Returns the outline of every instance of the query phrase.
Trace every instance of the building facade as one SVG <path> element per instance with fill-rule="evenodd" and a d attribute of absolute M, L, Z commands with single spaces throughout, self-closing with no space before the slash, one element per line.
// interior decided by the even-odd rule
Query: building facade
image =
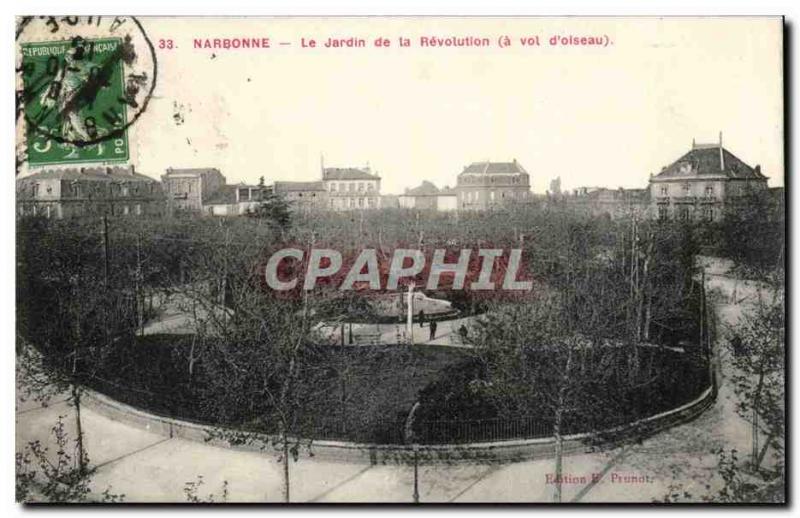
<path fill-rule="evenodd" d="M 406 188 L 403 194 L 398 196 L 399 204 L 401 208 L 422 210 L 437 210 L 437 196 L 440 190 L 432 183 L 426 180 L 418 186 L 413 188 Z"/>
<path fill-rule="evenodd" d="M 242 183 L 235 185 L 224 185 L 214 193 L 210 195 L 203 205 L 205 213 L 214 216 L 236 216 L 243 215 L 254 209 L 262 200 L 265 187 L 256 185 L 250 185 Z"/>
<path fill-rule="evenodd" d="M 400 208 L 400 204 L 399 195 L 393 194 L 382 194 L 380 201 L 380 207 L 383 209 L 395 209 Z"/>
<path fill-rule="evenodd" d="M 632 216 L 642 218 L 647 217 L 650 207 L 649 189 L 611 189 L 600 187 L 582 187 L 574 190 L 572 194 L 558 195 L 549 195 L 550 198 L 556 200 L 575 212 L 595 217 L 608 217 L 613 219 Z"/>
<path fill-rule="evenodd" d="M 403 208 L 421 210 L 425 210 L 448 211 L 457 209 L 457 195 L 454 189 L 447 186 L 442 189 L 440 189 L 427 180 L 422 182 L 419 186 L 412 188 L 407 188 L 404 193 L 398 196 L 399 206 Z"/>
<path fill-rule="evenodd" d="M 457 202 L 459 210 L 484 210 L 502 207 L 511 204 L 528 201 L 531 197 L 530 184 L 530 176 L 515 158 L 512 162 L 476 162 L 466 166 L 458 176 L 455 189 L 457 196 Z"/>
<path fill-rule="evenodd" d="M 321 210 L 328 207 L 328 194 L 324 182 L 318 181 L 305 182 L 299 181 L 277 181 L 270 187 L 273 193 L 280 196 L 290 203 L 291 207 L 298 210 Z"/>
<path fill-rule="evenodd" d="M 202 212 L 204 203 L 215 193 L 226 184 L 226 179 L 217 168 L 201 168 L 179 169 L 168 168 L 162 178 L 163 189 L 171 208 L 179 210 Z"/>
<path fill-rule="evenodd" d="M 447 186 L 446 186 L 440 190 L 436 197 L 437 198 L 436 207 L 438 211 L 444 211 L 446 212 L 458 210 L 458 196 L 456 190 Z"/>
<path fill-rule="evenodd" d="M 335 210 L 353 210 L 376 209 L 381 207 L 381 201 L 380 188 L 381 178 L 368 167 L 362 168 L 322 168 L 322 182 L 328 196 L 328 208 Z"/>
<path fill-rule="evenodd" d="M 154 178 L 135 172 L 134 166 L 118 167 L 89 167 L 46 170 L 16 180 L 16 196 L 17 212 L 18 216 L 35 215 L 57 218 L 100 215 L 159 215 L 165 211 L 165 200 L 160 183 Z"/>
<path fill-rule="evenodd" d="M 650 194 L 651 204 L 654 215 L 661 219 L 674 219 L 690 221 L 715 221 L 722 218 L 726 210 L 735 209 L 743 203 L 747 203 L 748 195 L 767 190 L 767 177 L 762 174 L 760 166 L 751 167 L 724 148 L 721 133 L 718 144 L 697 144 L 693 141 L 691 150 L 657 174 L 650 178 Z"/>

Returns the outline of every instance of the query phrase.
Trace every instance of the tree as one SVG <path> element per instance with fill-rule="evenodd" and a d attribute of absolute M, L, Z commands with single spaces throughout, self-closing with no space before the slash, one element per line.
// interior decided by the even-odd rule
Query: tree
<path fill-rule="evenodd" d="M 721 254 L 733 260 L 742 275 L 758 279 L 763 279 L 775 270 L 785 268 L 785 217 L 784 200 L 770 189 L 748 193 L 729 206 L 718 228 L 721 235 Z"/>
<path fill-rule="evenodd" d="M 17 362 L 21 391 L 45 403 L 54 394 L 69 392 L 69 403 L 75 408 L 79 469 L 88 470 L 84 462 L 81 412 L 81 399 L 84 388 L 117 341 L 135 332 L 134 313 L 123 293 L 109 289 L 109 274 L 101 256 L 109 254 L 94 226 L 85 222 L 66 222 L 54 223 L 33 218 L 22 222 L 18 234 L 18 252 L 20 259 L 17 288 Z"/>
<path fill-rule="evenodd" d="M 785 433 L 785 297 L 782 285 L 773 285 L 771 293 L 760 295 L 754 305 L 740 319 L 733 331 L 741 345 L 731 352 L 735 371 L 730 379 L 738 398 L 737 412 L 751 423 L 752 438 L 750 467 L 758 472 L 768 450 L 772 449 L 776 463 L 772 470 L 779 476 L 783 476 L 784 441 Z M 764 444 L 758 447 L 761 435 L 767 436 Z"/>
<path fill-rule="evenodd" d="M 292 217 L 290 205 L 282 196 L 267 190 L 262 190 L 262 201 L 247 213 L 249 217 L 266 220 L 285 233 L 290 228 Z"/>
<path fill-rule="evenodd" d="M 628 350 L 618 347 L 608 347 L 599 341 L 593 341 L 572 331 L 563 325 L 563 311 L 559 303 L 559 297 L 550 295 L 529 304 L 512 306 L 490 311 L 470 333 L 470 340 L 476 347 L 486 377 L 483 386 L 500 410 L 499 415 L 507 419 L 535 416 L 550 427 L 555 446 L 554 501 L 561 502 L 561 491 L 564 436 L 574 432 L 578 424 L 587 428 L 598 430 L 615 423 L 612 416 L 618 409 L 610 402 L 608 387 L 616 383 L 615 377 L 635 382 L 641 381 L 630 375 L 618 376 L 617 370 L 630 363 L 619 361 L 618 355 Z"/>
<path fill-rule="evenodd" d="M 317 353 L 314 328 L 319 319 L 315 301 L 307 296 L 297 299 L 281 299 L 264 290 L 262 273 L 257 268 L 264 252 L 258 243 L 237 242 L 240 246 L 233 246 L 230 236 L 225 238 L 228 246 L 209 247 L 192 257 L 193 267 L 192 281 L 179 290 L 184 300 L 202 310 L 193 312 L 195 340 L 203 344 L 204 352 L 198 360 L 204 382 L 197 387 L 200 404 L 199 413 L 206 421 L 221 424 L 213 436 L 236 444 L 247 443 L 278 448 L 284 474 L 284 501 L 290 502 L 290 459 L 297 460 L 303 439 L 312 435 L 314 415 L 306 409 L 321 388 L 318 382 L 322 367 L 313 359 Z M 264 432 L 272 434 L 268 445 L 263 443 Z"/>
<path fill-rule="evenodd" d="M 91 497 L 90 483 L 95 470 L 86 468 L 90 462 L 84 448 L 76 448 L 76 455 L 84 458 L 76 458 L 70 454 L 69 439 L 60 416 L 51 430 L 55 443 L 55 452 L 51 451 L 50 447 L 44 446 L 38 441 L 30 441 L 22 451 L 16 453 L 16 501 L 21 502 L 37 502 L 42 500 L 54 503 L 98 502 L 113 503 L 121 502 L 125 495 L 111 493 L 110 488 L 105 489 L 98 497 Z"/>

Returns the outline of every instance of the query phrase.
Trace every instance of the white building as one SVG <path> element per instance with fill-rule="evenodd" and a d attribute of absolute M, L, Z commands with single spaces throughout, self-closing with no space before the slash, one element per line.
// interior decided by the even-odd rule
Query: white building
<path fill-rule="evenodd" d="M 447 211 L 456 210 L 458 205 L 458 200 L 456 191 L 447 186 L 442 189 L 437 188 L 433 183 L 426 180 L 416 187 L 407 189 L 398 197 L 400 207 L 409 209 Z"/>
<path fill-rule="evenodd" d="M 380 208 L 380 184 L 381 178 L 368 167 L 362 168 L 322 168 L 323 177 L 322 181 L 328 194 L 329 209 L 338 210 L 375 209 Z"/>

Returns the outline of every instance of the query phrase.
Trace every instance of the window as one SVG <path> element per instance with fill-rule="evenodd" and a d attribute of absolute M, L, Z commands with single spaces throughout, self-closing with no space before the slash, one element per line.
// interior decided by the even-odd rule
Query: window
<path fill-rule="evenodd" d="M 666 220 L 668 217 L 668 209 L 667 207 L 662 205 L 658 207 L 658 219 L 661 220 Z"/>
<path fill-rule="evenodd" d="M 661 186 L 660 190 L 660 194 L 663 196 L 667 196 L 668 192 L 668 187 L 666 186 Z"/>
<path fill-rule="evenodd" d="M 364 205 L 364 198 L 358 198 L 358 205 L 361 209 Z"/>
<path fill-rule="evenodd" d="M 689 213 L 689 209 L 686 207 L 681 207 L 679 210 L 679 219 L 682 221 L 688 221 L 690 218 Z"/>
<path fill-rule="evenodd" d="M 495 191 L 490 191 L 490 199 L 492 202 L 495 201 Z"/>
<path fill-rule="evenodd" d="M 690 193 L 690 184 L 687 182 L 683 184 L 683 190 L 686 196 L 687 195 Z"/>
<path fill-rule="evenodd" d="M 358 191 L 364 191 L 364 184 L 363 182 L 359 182 L 358 185 Z"/>
<path fill-rule="evenodd" d="M 713 185 L 707 185 L 705 188 L 704 192 L 706 197 L 710 197 L 714 196 L 714 189 Z"/>
<path fill-rule="evenodd" d="M 37 198 L 39 193 L 39 184 L 37 183 L 32 185 L 32 196 L 35 198 Z M 34 210 L 34 214 L 35 216 L 35 212 Z"/>
<path fill-rule="evenodd" d="M 123 215 L 128 215 L 129 213 L 129 207 L 128 205 L 124 205 L 123 208 Z"/>
<path fill-rule="evenodd" d="M 135 214 L 137 215 L 141 215 L 142 213 L 142 209 L 141 204 L 136 204 L 135 207 Z"/>
<path fill-rule="evenodd" d="M 345 185 L 344 183 L 340 183 L 339 186 L 339 191 L 345 191 Z"/>
<path fill-rule="evenodd" d="M 374 184 L 371 182 L 370 181 L 367 185 L 367 190 L 369 191 L 373 191 L 374 189 Z"/>
<path fill-rule="evenodd" d="M 336 190 L 336 185 L 335 183 L 331 183 L 330 186 L 330 190 L 331 192 L 335 192 Z"/>

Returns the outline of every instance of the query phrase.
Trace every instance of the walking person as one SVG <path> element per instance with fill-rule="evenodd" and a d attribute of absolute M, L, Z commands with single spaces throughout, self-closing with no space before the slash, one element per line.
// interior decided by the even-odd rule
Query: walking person
<path fill-rule="evenodd" d="M 465 325 L 461 324 L 458 331 L 461 338 L 461 343 L 466 343 L 468 335 L 468 331 Z"/>
<path fill-rule="evenodd" d="M 429 341 L 431 341 L 435 339 L 436 329 L 437 329 L 437 325 L 436 321 L 432 320 L 431 321 L 428 328 L 430 328 Z"/>

